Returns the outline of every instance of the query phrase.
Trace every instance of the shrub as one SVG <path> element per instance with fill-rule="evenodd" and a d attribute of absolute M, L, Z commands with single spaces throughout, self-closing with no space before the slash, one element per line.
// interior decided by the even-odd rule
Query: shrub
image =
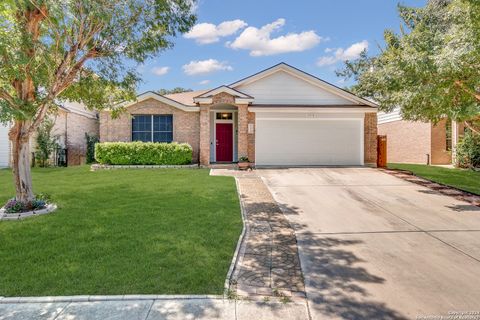
<path fill-rule="evenodd" d="M 476 134 L 469 132 L 467 132 L 462 140 L 457 144 L 456 151 L 456 162 L 457 166 L 464 168 L 480 168 L 480 134 Z"/>
<path fill-rule="evenodd" d="M 125 142 L 106 142 L 95 144 L 95 160 L 101 164 L 120 165 L 182 165 L 192 163 L 192 148 L 189 144 L 183 143 L 175 143 Z"/>
<path fill-rule="evenodd" d="M 58 146 L 57 137 L 52 135 L 52 130 L 55 124 L 54 120 L 47 117 L 39 128 L 38 127 L 36 141 L 37 145 L 36 150 L 35 157 L 38 162 L 40 167 L 46 167 L 50 164 L 48 162 L 53 152 Z"/>
<path fill-rule="evenodd" d="M 99 142 L 99 140 L 98 136 L 94 135 L 90 135 L 87 133 L 85 133 L 85 137 L 87 146 L 86 157 L 86 163 L 89 164 L 95 162 L 95 144 Z"/>

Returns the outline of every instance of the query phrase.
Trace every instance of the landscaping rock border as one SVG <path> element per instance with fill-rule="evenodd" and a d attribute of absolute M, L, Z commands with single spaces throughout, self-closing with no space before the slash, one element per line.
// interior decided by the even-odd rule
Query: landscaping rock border
<path fill-rule="evenodd" d="M 105 170 L 126 169 L 164 169 L 168 168 L 183 169 L 195 169 L 199 168 L 199 164 L 179 165 L 110 165 L 98 164 L 95 164 L 91 165 L 91 171 Z"/>
<path fill-rule="evenodd" d="M 416 175 L 412 172 L 407 170 L 398 169 L 382 168 L 377 169 L 381 171 L 412 183 L 414 183 L 430 189 L 444 195 L 453 197 L 458 200 L 467 202 L 475 206 L 480 207 L 480 196 L 463 190 L 424 178 Z"/>
<path fill-rule="evenodd" d="M 6 213 L 4 208 L 0 208 L 0 220 L 21 220 L 30 217 L 47 214 L 53 212 L 57 209 L 57 205 L 55 204 L 49 204 L 43 209 L 30 211 L 26 212 L 18 213 Z"/>

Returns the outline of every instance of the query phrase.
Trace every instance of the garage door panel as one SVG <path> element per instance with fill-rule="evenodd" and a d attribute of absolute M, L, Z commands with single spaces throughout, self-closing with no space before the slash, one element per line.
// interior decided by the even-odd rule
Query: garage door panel
<path fill-rule="evenodd" d="M 10 153 L 8 134 L 9 129 L 7 126 L 0 123 L 0 168 L 8 166 Z"/>
<path fill-rule="evenodd" d="M 362 146 L 363 127 L 361 119 L 344 119 L 340 120 L 330 119 L 326 120 L 284 119 L 259 119 L 257 123 L 256 142 L 256 165 L 362 165 Z"/>

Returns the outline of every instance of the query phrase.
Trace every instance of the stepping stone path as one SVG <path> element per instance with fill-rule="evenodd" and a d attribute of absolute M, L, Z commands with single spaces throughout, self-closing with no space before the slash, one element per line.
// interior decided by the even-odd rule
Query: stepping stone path
<path fill-rule="evenodd" d="M 305 291 L 294 230 L 262 180 L 253 171 L 243 172 L 228 170 L 215 170 L 212 175 L 232 175 L 236 177 L 244 214 L 246 233 L 240 248 L 239 255 L 230 282 L 230 290 L 240 296 L 250 296 L 305 297 Z"/>

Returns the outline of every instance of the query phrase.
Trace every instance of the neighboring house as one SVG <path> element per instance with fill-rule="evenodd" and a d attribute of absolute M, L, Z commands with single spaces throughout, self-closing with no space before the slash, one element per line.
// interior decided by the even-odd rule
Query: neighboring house
<path fill-rule="evenodd" d="M 88 110 L 82 105 L 78 103 L 68 102 L 59 107 L 57 114 L 51 117 L 55 120 L 55 124 L 52 130 L 52 135 L 57 137 L 59 144 L 61 148 L 67 149 L 67 165 L 78 165 L 86 163 L 86 142 L 85 133 L 92 135 L 99 135 L 99 124 L 97 112 Z M 0 125 L 0 167 L 6 167 L 10 165 L 11 161 L 11 146 L 8 137 L 9 126 L 4 125 Z M 35 134 L 30 141 L 31 151 L 35 153 L 36 143 Z"/>
<path fill-rule="evenodd" d="M 100 141 L 122 141 L 187 142 L 193 147 L 193 160 L 203 165 L 237 162 L 240 157 L 246 156 L 258 166 L 278 165 L 283 166 L 340 165 L 376 165 L 377 105 L 284 63 L 280 63 L 270 68 L 231 84 L 206 91 L 188 92 L 163 96 L 153 92 L 148 92 L 138 95 L 137 101 L 123 104 L 127 111 L 118 118 L 112 120 L 111 111 L 101 111 L 100 116 Z"/>
<path fill-rule="evenodd" d="M 398 108 L 389 113 L 378 112 L 378 135 L 387 135 L 387 162 L 394 163 L 407 163 L 430 164 L 446 165 L 452 163 L 452 154 L 458 141 L 464 135 L 464 124 L 445 119 L 435 124 L 428 122 L 416 122 L 403 120 L 399 108 Z"/>

